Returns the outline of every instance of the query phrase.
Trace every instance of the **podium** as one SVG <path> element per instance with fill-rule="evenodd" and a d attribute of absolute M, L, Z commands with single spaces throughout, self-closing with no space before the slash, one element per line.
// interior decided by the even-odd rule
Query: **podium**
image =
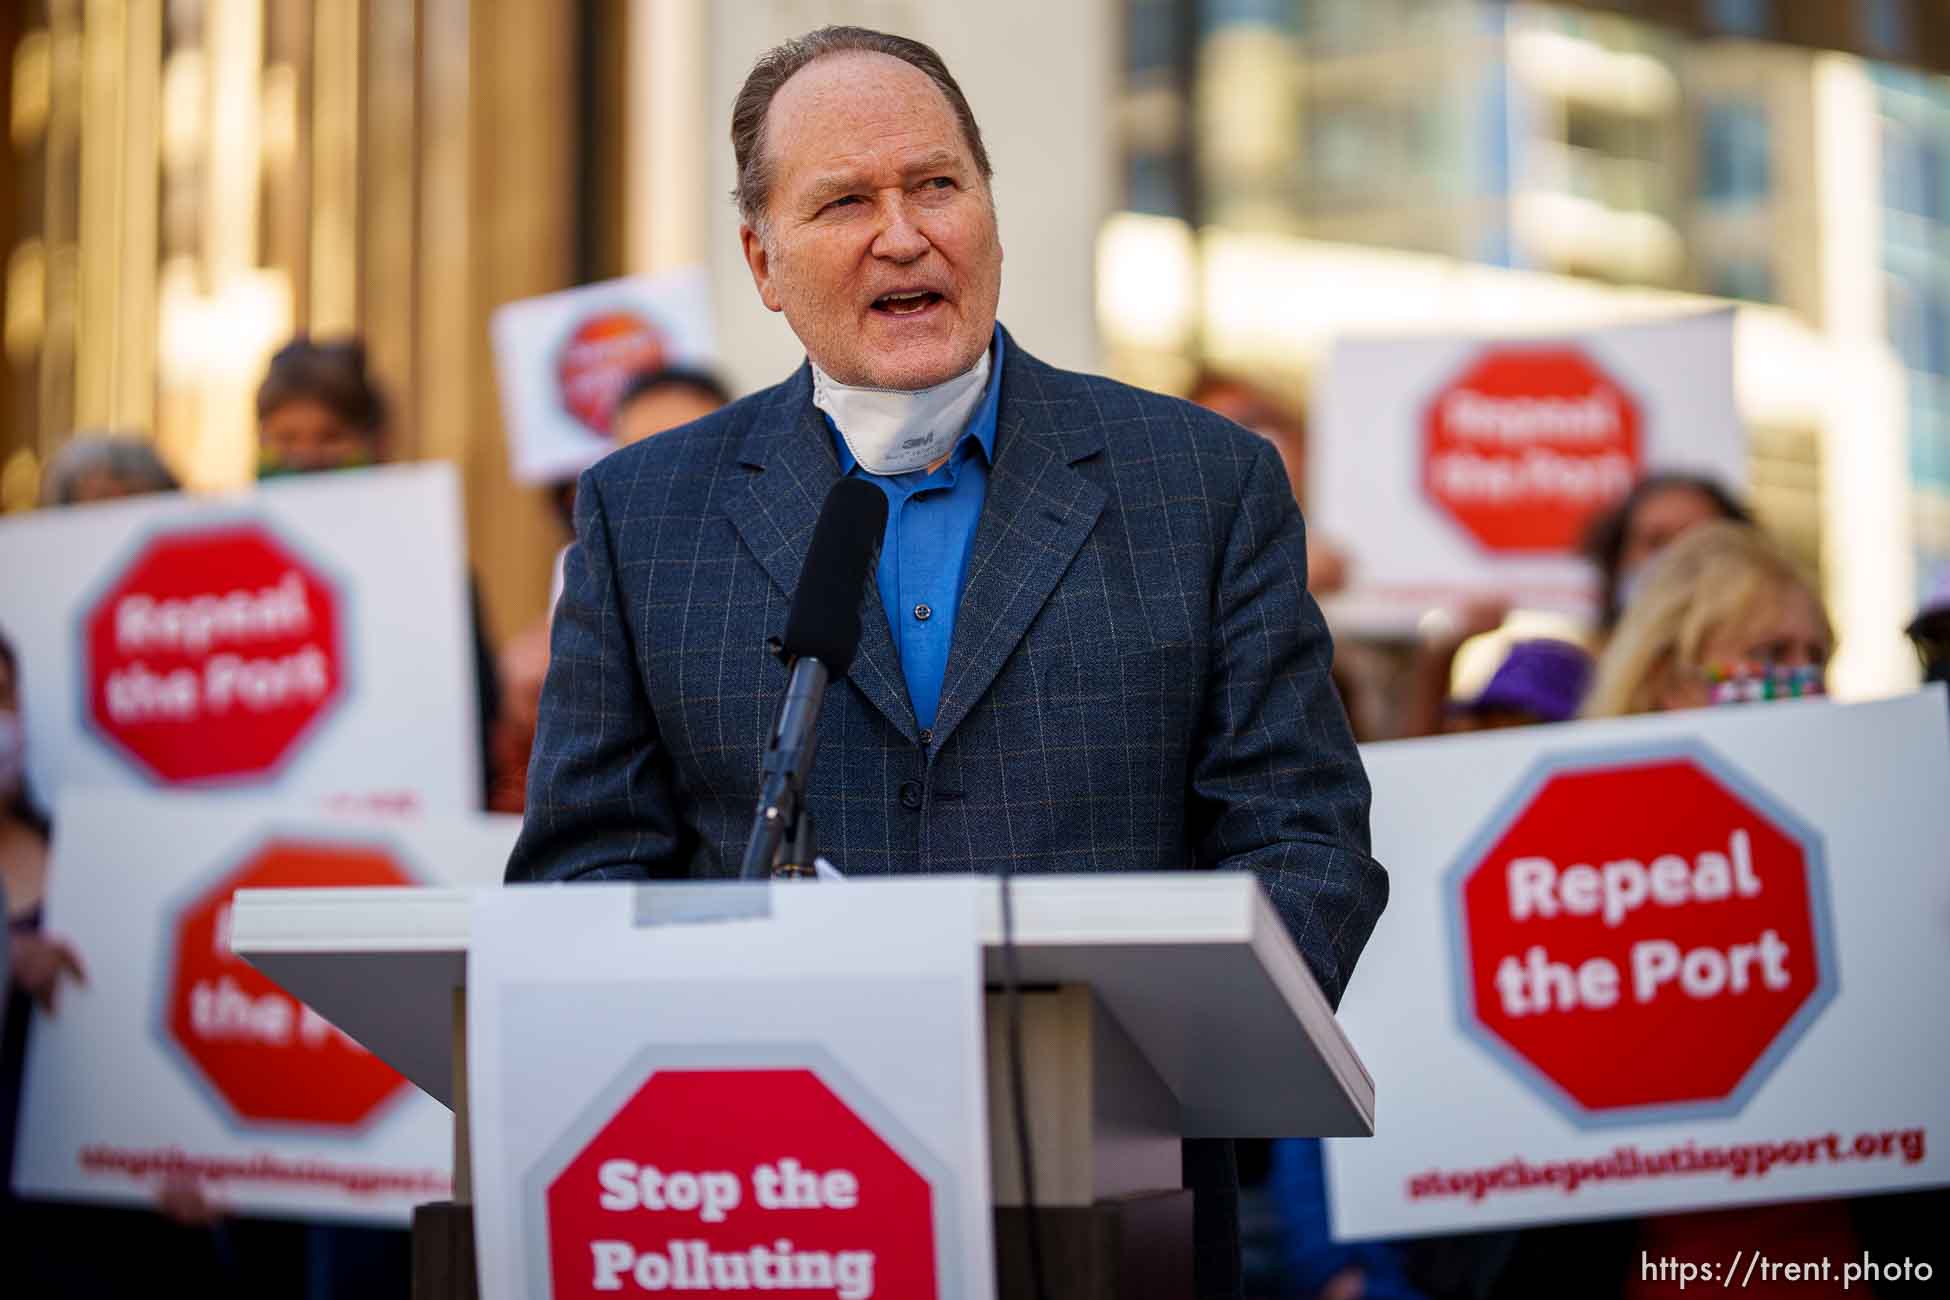
<path fill-rule="evenodd" d="M 1256 879 L 1247 872 L 1019 876 L 1012 885 L 1015 948 L 1022 987 L 1023 1094 L 1029 1118 L 1038 1213 L 1052 1292 L 1067 1297 L 1189 1295 L 1191 1290 L 1191 1197 L 1180 1181 L 1180 1139 L 1371 1135 L 1374 1085 Z M 475 889 L 339 889 L 239 890 L 231 916 L 231 948 L 456 1113 L 454 1204 L 421 1208 L 415 1219 L 415 1297 L 473 1294 L 465 1027 L 467 956 Z M 975 894 L 988 985 L 988 1119 L 1000 1295 L 1028 1294 L 1021 1216 L 1024 1201 L 1000 994 L 1002 925 L 999 886 L 985 881 Z M 774 889 L 845 889 L 847 885 L 778 883 Z M 928 882 L 916 881 L 916 906 L 926 906 Z M 612 883 L 576 889 L 660 889 Z"/>

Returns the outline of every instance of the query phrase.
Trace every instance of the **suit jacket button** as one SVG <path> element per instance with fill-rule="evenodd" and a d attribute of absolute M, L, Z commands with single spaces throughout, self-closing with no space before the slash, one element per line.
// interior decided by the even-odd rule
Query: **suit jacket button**
<path fill-rule="evenodd" d="M 919 810 L 923 805 L 923 788 L 920 782 L 911 780 L 901 783 L 898 789 L 899 798 L 902 805 L 911 810 Z"/>

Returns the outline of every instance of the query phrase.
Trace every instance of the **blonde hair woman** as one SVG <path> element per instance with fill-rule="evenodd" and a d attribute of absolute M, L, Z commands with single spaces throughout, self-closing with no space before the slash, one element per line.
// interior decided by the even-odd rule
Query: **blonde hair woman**
<path fill-rule="evenodd" d="M 1786 553 L 1758 529 L 1743 524 L 1716 522 L 1694 527 L 1661 554 L 1631 602 L 1599 662 L 1585 717 L 1606 717 L 1700 707 L 1713 703 L 1819 694 L 1834 638 L 1819 596 Z"/>
<path fill-rule="evenodd" d="M 1833 639 L 1828 618 L 1814 589 L 1783 550 L 1753 526 L 1718 521 L 1695 526 L 1659 554 L 1624 613 L 1601 659 L 1585 716 L 1605 717 L 1693 708 L 1713 703 L 1819 694 Z M 1752 1249 L 1827 1253 L 1834 1258 L 1853 1258 L 1865 1245 L 1846 1201 L 1809 1201 L 1648 1218 L 1635 1225 L 1631 1259 L 1708 1256 L 1731 1241 Z M 1622 1300 L 1645 1300 L 1668 1294 L 1665 1285 L 1651 1281 L 1632 1263 L 1625 1272 Z"/>

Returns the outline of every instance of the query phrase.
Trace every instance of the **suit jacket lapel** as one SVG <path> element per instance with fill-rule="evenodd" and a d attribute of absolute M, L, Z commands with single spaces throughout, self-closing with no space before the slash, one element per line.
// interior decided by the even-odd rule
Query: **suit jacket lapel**
<path fill-rule="evenodd" d="M 781 592 L 789 596 L 794 592 L 821 507 L 840 473 L 825 423 L 811 401 L 811 366 L 803 364 L 760 414 L 740 450 L 740 462 L 752 471 L 725 493 L 724 513 Z M 862 640 L 848 677 L 875 706 L 912 741 L 918 733 L 884 608 L 870 569 L 861 612 Z"/>
<path fill-rule="evenodd" d="M 1026 356 L 1010 338 L 998 419 L 997 453 L 959 607 L 934 732 L 935 744 L 942 744 L 989 688 L 1089 536 L 1107 500 L 1104 491 L 1070 467 L 1102 448 L 1102 430 L 1066 401 L 1045 401 L 1039 373 L 1046 368 Z"/>

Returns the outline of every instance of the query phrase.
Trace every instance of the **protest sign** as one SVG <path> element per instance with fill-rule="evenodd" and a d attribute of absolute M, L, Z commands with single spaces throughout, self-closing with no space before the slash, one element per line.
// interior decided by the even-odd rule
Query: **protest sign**
<path fill-rule="evenodd" d="M 975 884 L 942 897 L 943 882 L 849 882 L 843 886 L 780 889 L 766 884 L 505 890 L 476 900 L 468 962 L 468 1047 L 476 1227 L 485 1300 L 588 1297 L 674 1290 L 778 1290 L 852 1300 L 895 1295 L 921 1300 L 994 1294 Z M 578 954 L 573 971 L 561 966 L 565 943 Z"/>
<path fill-rule="evenodd" d="M 481 791 L 479 722 L 457 484 L 451 466 L 433 464 L 369 469 L 275 481 L 248 492 L 209 497 L 169 493 L 0 520 L 0 629 L 16 645 L 31 788 L 48 800 L 69 786 L 222 790 L 349 799 L 431 809 L 477 808 Z"/>
<path fill-rule="evenodd" d="M 1584 612 L 1592 599 L 1590 568 L 1575 552 L 1594 515 L 1617 503 L 1647 472 L 1684 471 L 1707 475 L 1738 493 L 1746 481 L 1745 440 L 1733 395 L 1733 313 L 1729 310 L 1543 338 L 1452 336 L 1340 339 L 1331 353 L 1310 422 L 1310 525 L 1350 553 L 1352 581 L 1337 610 L 1358 622 L 1403 618 L 1466 595 L 1495 595 L 1540 608 Z"/>
<path fill-rule="evenodd" d="M 1859 705 L 1798 701 L 1369 746 L 1363 754 L 1374 788 L 1374 853 L 1390 868 L 1391 898 L 1339 1011 L 1344 1026 L 1377 1078 L 1382 1102 L 1374 1139 L 1326 1143 L 1332 1223 L 1338 1237 L 1416 1234 L 1878 1192 L 1950 1182 L 1949 1025 L 1929 1008 L 1929 991 L 1950 986 L 1950 881 L 1941 854 L 1950 832 L 1950 729 L 1940 688 L 1902 699 Z"/>
<path fill-rule="evenodd" d="M 496 369 L 514 474 L 525 483 L 571 479 L 617 446 L 611 424 L 618 395 L 636 374 L 672 366 L 707 367 L 715 360 L 708 280 L 700 267 L 655 277 L 637 276 L 596 283 L 507 304 L 495 311 L 492 322 Z"/>
<path fill-rule="evenodd" d="M 64 987 L 55 1015 L 36 1015 L 30 1036 L 13 1185 L 20 1195 L 152 1206 L 165 1176 L 193 1179 L 217 1203 L 239 1213 L 332 1218 L 404 1226 L 414 1205 L 449 1195 L 453 1123 L 447 1110 L 230 951 L 230 897 L 240 888 L 491 884 L 500 879 L 519 819 L 468 814 L 406 818 L 322 813 L 307 805 L 242 798 L 70 789 L 57 804 L 44 927 L 74 944 L 86 966 L 87 982 Z"/>

